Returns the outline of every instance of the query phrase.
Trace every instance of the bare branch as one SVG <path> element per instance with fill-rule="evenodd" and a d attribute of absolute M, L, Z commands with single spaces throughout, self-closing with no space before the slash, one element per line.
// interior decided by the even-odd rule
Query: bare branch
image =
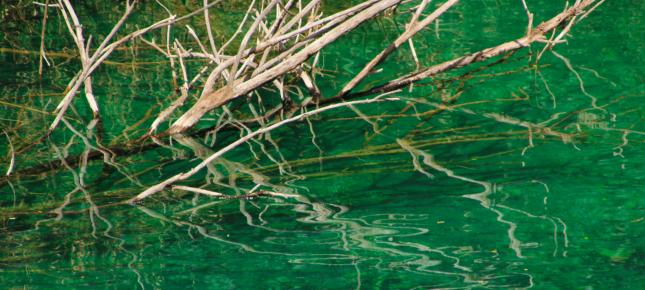
<path fill-rule="evenodd" d="M 189 171 L 178 174 L 162 182 L 147 189 L 138 195 L 127 201 L 130 203 L 138 202 L 158 192 L 163 190 L 168 186 L 176 182 L 188 179 L 212 162 L 226 153 L 257 136 L 274 130 L 289 123 L 303 119 L 313 115 L 337 108 L 361 104 L 366 104 L 385 101 L 398 101 L 398 98 L 383 98 L 378 97 L 370 99 L 338 103 L 306 112 L 281 121 L 274 124 L 257 130 L 242 137 L 211 155 Z"/>

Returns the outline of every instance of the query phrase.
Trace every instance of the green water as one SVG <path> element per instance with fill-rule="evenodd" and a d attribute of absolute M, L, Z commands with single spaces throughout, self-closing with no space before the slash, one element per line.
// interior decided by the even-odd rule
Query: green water
<path fill-rule="evenodd" d="M 546 52 L 537 66 L 529 66 L 543 45 L 520 51 L 497 64 L 495 59 L 446 74 L 395 95 L 437 103 L 457 95 L 453 109 L 438 112 L 428 103 L 399 102 L 357 106 L 361 113 L 342 108 L 273 131 L 270 138 L 247 144 L 216 160 L 211 168 L 180 184 L 206 188 L 232 195 L 244 194 L 256 186 L 294 196 L 222 200 L 179 191 L 165 191 L 136 206 L 120 204 L 146 188 L 197 164 L 204 157 L 238 138 L 239 130 L 220 131 L 215 139 L 200 132 L 181 140 L 164 139 L 166 147 L 138 141 L 159 111 L 177 97 L 167 61 L 139 41 L 115 53 L 94 75 L 94 90 L 99 100 L 103 123 L 88 129 L 92 116 L 82 96 L 78 97 L 66 120 L 51 137 L 38 141 L 53 118 L 51 113 L 80 65 L 60 15 L 50 14 L 46 44 L 52 64 L 38 77 L 38 53 L 43 10 L 23 1 L 0 4 L 0 127 L 7 132 L 15 149 L 36 144 L 17 156 L 14 176 L 0 178 L 0 289 L 147 288 L 249 289 L 284 288 L 382 289 L 439 288 L 645 289 L 645 232 L 644 81 L 642 1 L 608 1 L 573 28 L 569 41 L 554 50 L 568 60 L 575 73 L 552 52 Z M 520 1 L 464 1 L 442 16 L 438 32 L 434 26 L 415 37 L 415 48 L 424 67 L 522 36 L 527 23 Z M 372 20 L 325 49 L 319 61 L 326 74 L 316 77 L 324 96 L 332 96 L 368 60 L 403 30 L 409 14 Z M 79 15 L 89 31 L 103 36 L 117 19 L 122 7 L 105 2 L 78 4 Z M 366 87 L 415 69 L 407 47 L 389 57 L 381 73 L 367 79 Z M 226 35 L 245 12 L 246 1 L 235 1 L 213 10 L 216 35 Z M 125 27 L 128 32 L 166 16 L 154 3 L 144 3 Z M 562 11 L 564 1 L 527 1 L 540 22 Z M 535 124 L 572 137 L 565 139 L 503 120 L 513 119 Z M 1 170 L 7 169 L 11 150 L 4 134 L 0 136 Z M 348 6 L 344 1 L 324 1 L 327 14 Z M 180 15 L 197 8 L 195 4 L 178 4 L 170 7 Z M 265 105 L 276 105 L 277 93 L 263 90 Z M 116 156 L 106 160 L 95 148 L 109 147 Z M 200 123 L 200 129 L 215 125 L 218 112 Z M 188 35 L 178 28 L 174 36 L 189 43 Z M 248 118 L 243 100 L 233 104 Z M 187 66 L 195 72 L 202 62 L 190 61 Z M 165 30 L 150 34 L 163 42 Z M 203 28 L 203 21 L 195 18 L 190 26 Z M 91 153 L 85 165 L 83 152 Z"/>

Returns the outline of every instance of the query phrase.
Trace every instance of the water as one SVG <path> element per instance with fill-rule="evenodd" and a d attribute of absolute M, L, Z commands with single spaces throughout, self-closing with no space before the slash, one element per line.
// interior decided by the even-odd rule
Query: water
<path fill-rule="evenodd" d="M 417 86 L 396 96 L 426 100 L 426 104 L 392 103 L 358 106 L 359 113 L 343 108 L 274 131 L 270 137 L 232 151 L 182 185 L 199 186 L 212 182 L 207 188 L 229 194 L 243 194 L 255 186 L 293 196 L 263 196 L 250 199 L 221 200 L 179 191 L 158 193 L 137 207 L 120 203 L 156 183 L 194 166 L 204 157 L 238 138 L 239 131 L 220 132 L 215 140 L 202 134 L 172 141 L 172 147 L 138 142 L 160 109 L 176 98 L 166 61 L 140 41 L 115 54 L 95 75 L 94 84 L 104 122 L 90 130 L 91 113 L 80 96 L 53 137 L 36 142 L 54 117 L 50 113 L 61 98 L 61 91 L 80 66 L 59 15 L 50 15 L 46 44 L 54 67 L 46 67 L 41 81 L 38 76 L 38 52 L 42 10 L 27 3 L 2 3 L 0 70 L 0 124 L 17 148 L 37 144 L 17 156 L 14 176 L 0 179 L 0 288 L 68 289 L 73 288 L 340 288 L 446 288 L 641 289 L 645 283 L 644 205 L 643 108 L 643 2 L 608 1 L 573 29 L 570 40 L 554 50 L 570 62 L 575 74 L 560 57 L 547 51 L 539 63 L 539 74 L 528 64 L 542 46 L 516 53 L 497 66 L 490 61 L 440 76 L 431 86 Z M 513 1 L 464 1 L 441 18 L 438 33 L 434 26 L 414 39 L 422 64 L 429 65 L 522 36 L 526 22 L 521 5 Z M 317 76 L 324 96 L 333 95 L 366 61 L 402 30 L 408 16 L 378 18 L 332 44 L 320 58 L 329 76 Z M 78 5 L 79 13 L 89 31 L 107 32 L 122 8 L 107 3 Z M 414 68 L 407 47 L 389 57 L 382 72 L 366 81 L 374 84 Z M 133 18 L 128 30 L 164 17 L 163 11 L 147 2 Z M 539 22 L 559 12 L 564 5 L 558 1 L 528 1 Z M 238 20 L 247 4 L 235 2 L 213 12 L 217 19 Z M 438 112 L 432 104 L 458 94 L 451 110 Z M 3 171 L 7 168 L 10 149 L 3 134 L 0 144 Z M 109 147 L 117 156 L 106 162 L 93 148 Z M 196 8 L 191 4 L 169 7 L 181 15 Z M 333 12 L 349 4 L 331 1 L 323 9 Z M 222 20 L 216 26 L 217 35 L 233 32 Z M 265 101 L 271 104 L 277 93 L 264 90 Z M 214 125 L 215 115 L 199 125 L 203 128 Z M 85 166 L 81 158 L 88 147 L 92 152 Z M 528 130 L 519 120 L 541 125 Z M 177 30 L 176 37 L 188 42 L 188 37 Z M 200 62 L 191 61 L 189 67 L 197 69 Z M 91 134 L 87 145 L 81 136 Z M 201 28 L 198 18 L 190 25 Z M 163 33 L 152 34 L 163 41 Z"/>

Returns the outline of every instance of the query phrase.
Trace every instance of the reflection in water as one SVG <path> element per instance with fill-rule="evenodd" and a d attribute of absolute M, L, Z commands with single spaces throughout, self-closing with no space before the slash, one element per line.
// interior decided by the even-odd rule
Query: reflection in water
<path fill-rule="evenodd" d="M 351 209 L 345 206 L 312 201 L 303 195 L 294 194 L 290 188 L 269 183 L 268 177 L 237 162 L 232 162 L 222 158 L 215 161 L 209 169 L 210 177 L 208 181 L 220 185 L 224 175 L 218 174 L 214 166 L 219 165 L 228 172 L 228 187 L 234 189 L 238 195 L 242 189 L 234 187 L 237 176 L 232 172 L 238 172 L 250 175 L 257 184 L 279 192 L 287 192 L 285 196 L 298 202 L 292 203 L 282 201 L 278 204 L 264 203 L 264 207 L 257 217 L 261 224 L 254 223 L 254 218 L 246 208 L 249 201 L 239 199 L 239 209 L 249 226 L 284 236 L 290 234 L 302 235 L 307 232 L 286 230 L 271 227 L 271 223 L 260 216 L 276 206 L 282 208 L 286 207 L 297 213 L 306 214 L 297 221 L 314 225 L 329 225 L 338 226 L 332 231 L 340 233 L 336 239 L 321 242 L 331 249 L 343 249 L 343 253 L 334 255 L 309 253 L 297 254 L 286 252 L 275 252 L 258 250 L 251 245 L 242 245 L 208 233 L 206 229 L 183 221 L 173 220 L 173 223 L 197 228 L 199 233 L 211 239 L 240 246 L 245 251 L 258 254 L 286 255 L 290 257 L 289 261 L 295 264 L 311 264 L 331 266 L 353 265 L 357 272 L 357 285 L 361 286 L 360 273 L 362 264 L 378 264 L 387 263 L 387 268 L 395 268 L 434 274 L 445 276 L 462 276 L 466 283 L 475 283 L 461 272 L 471 272 L 471 270 L 459 264 L 459 258 L 447 254 L 442 250 L 430 248 L 422 244 L 406 242 L 402 243 L 393 242 L 394 238 L 412 237 L 427 234 L 430 230 L 423 228 L 406 226 L 405 221 L 423 221 L 428 217 L 404 214 L 388 214 L 382 218 L 369 222 L 362 218 L 355 219 L 345 218 L 342 215 Z M 203 158 L 210 156 L 213 152 L 193 138 L 183 136 L 176 139 L 179 143 L 194 150 L 196 156 Z M 438 254 L 442 257 L 450 259 L 457 272 L 449 272 L 431 269 L 443 261 L 431 258 L 428 254 Z M 286 246 L 298 243 L 292 238 L 269 238 L 270 244 Z M 189 212 L 193 215 L 199 210 L 203 210 L 218 203 L 212 202 L 178 213 L 182 216 Z M 372 258 L 373 254 L 363 254 L 364 251 L 373 252 L 377 255 L 385 254 L 390 257 L 387 262 L 379 258 Z M 156 218 L 169 220 L 148 209 L 140 207 L 144 212 Z M 399 248 L 412 248 L 417 252 L 406 252 Z"/>
<path fill-rule="evenodd" d="M 59 65 L 74 60 L 73 56 L 53 49 L 49 56 L 54 64 L 37 85 L 32 51 L 6 53 L 11 34 L 1 40 L 2 74 L 0 123 L 3 127 L 1 166 L 14 175 L 0 178 L 0 280 L 2 288 L 165 288 L 304 288 L 367 289 L 594 288 L 635 288 L 643 273 L 643 170 L 642 85 L 633 60 L 639 60 L 638 40 L 612 25 L 641 19 L 630 7 L 608 2 L 605 16 L 584 20 L 574 42 L 542 57 L 539 65 L 525 63 L 532 56 L 520 53 L 437 78 L 396 93 L 408 103 L 368 106 L 308 118 L 251 141 L 211 163 L 190 179 L 135 206 L 122 203 L 144 188 L 190 168 L 240 136 L 258 128 L 236 119 L 257 119 L 284 93 L 304 102 L 299 87 L 282 80 L 278 91 L 263 91 L 208 117 L 212 126 L 189 136 L 142 139 L 155 115 L 174 98 L 169 65 L 138 44 L 116 53 L 115 58 L 93 80 L 95 93 L 105 110 L 100 120 L 83 114 L 86 110 L 76 103 L 55 134 L 38 142 L 52 117 L 50 112 L 72 76 Z M 497 22 L 499 11 L 517 11 L 515 5 L 487 1 L 462 3 L 466 7 L 442 18 L 441 26 L 427 34 L 431 48 L 415 41 L 419 61 L 437 62 L 480 44 L 495 43 L 518 31 Z M 339 39 L 340 53 L 324 51 L 317 57 L 322 98 L 337 90 L 343 79 L 325 81 L 324 74 L 332 70 L 341 74 L 356 70 L 372 52 L 382 49 L 383 39 L 368 37 L 373 29 L 403 29 L 387 17 L 364 29 L 365 34 Z M 392 77 L 407 55 L 395 55 L 367 80 Z M 605 28 L 615 32 L 616 38 L 597 37 Z M 277 115 L 284 119 L 296 113 L 276 109 Z M 525 18 L 508 22 L 524 28 Z M 202 65 L 197 60 L 185 59 L 187 66 Z M 476 45 L 453 40 L 476 39 Z M 604 58 L 589 58 L 592 53 L 602 53 Z M 543 0 L 545 9 L 557 8 Z M 617 44 L 605 51 L 607 41 Z M 270 121 L 259 118 L 260 126 Z"/>
<path fill-rule="evenodd" d="M 90 166 L 87 157 L 91 150 L 100 150 L 91 143 L 92 126 L 85 135 L 63 120 L 73 134 L 63 147 L 50 142 L 53 152 L 65 169 L 58 174 L 71 176 L 69 188 L 43 218 L 36 221 L 32 233 L 54 230 L 62 225 L 79 230 L 77 237 L 54 235 L 57 239 L 72 244 L 70 267 L 81 273 L 96 272 L 102 265 L 88 260 L 101 252 L 121 262 L 141 288 L 159 284 L 158 268 L 148 265 L 158 259 L 157 253 L 167 247 L 161 257 L 170 258 L 183 252 L 179 246 L 192 248 L 192 242 L 207 256 L 221 252 L 230 259 L 269 260 L 276 261 L 277 271 L 293 271 L 303 266 L 307 269 L 339 269 L 343 288 L 375 288 L 374 276 L 409 275 L 413 280 L 392 282 L 407 288 L 533 287 L 535 278 L 532 273 L 523 272 L 535 252 L 549 249 L 549 256 L 567 258 L 570 249 L 567 225 L 562 218 L 549 213 L 554 193 L 551 189 L 553 183 L 528 173 L 529 178 L 471 177 L 460 171 L 468 171 L 477 162 L 502 159 L 521 151 L 521 165 L 513 170 L 533 170 L 530 156 L 539 150 L 526 151 L 526 139 L 534 135 L 530 125 L 526 127 L 529 133 L 517 133 L 516 149 L 470 159 L 438 161 L 431 151 L 442 152 L 442 144 L 452 144 L 460 138 L 442 139 L 443 130 L 418 130 L 393 143 L 336 157 L 332 155 L 288 162 L 268 157 L 272 151 L 261 147 L 252 161 L 240 162 L 221 157 L 208 165 L 204 174 L 188 182 L 203 190 L 217 189 L 231 196 L 249 196 L 260 190 L 276 193 L 247 199 L 219 199 L 192 192 L 175 190 L 147 205 L 135 206 L 144 216 L 133 215 L 131 206 L 110 203 L 99 189 L 91 184 Z M 398 179 L 387 191 L 371 190 L 376 181 L 364 180 L 354 185 L 351 200 L 334 197 L 326 186 L 315 186 L 315 175 L 325 180 L 333 176 L 335 184 L 344 184 L 341 180 L 364 174 L 384 174 L 383 169 L 373 171 L 368 167 L 352 170 L 347 176 L 322 174 L 322 170 L 332 170 L 348 158 L 358 157 L 366 165 L 373 157 L 400 156 L 390 166 L 411 179 Z M 166 150 L 174 161 L 194 162 L 193 156 L 202 160 L 213 154 L 213 148 L 190 136 L 178 136 L 158 150 Z M 163 178 L 163 167 L 155 166 L 156 170 L 117 163 L 113 155 L 106 155 L 102 164 L 135 185 L 144 186 L 141 181 L 150 173 Z M 452 194 L 465 197 L 464 201 L 420 199 L 416 195 L 442 187 Z M 519 196 L 515 190 L 531 188 L 532 184 L 541 188 L 530 196 L 540 199 L 539 207 L 515 201 Z M 77 145 L 82 148 L 77 169 L 67 163 L 66 158 Z M 491 227 L 503 235 L 492 238 L 474 233 Z M 220 273 L 232 273 L 231 264 L 224 262 L 215 262 Z M 120 195 L 123 201 L 138 191 L 138 187 L 128 187 Z M 486 136 L 474 132 L 471 143 L 488 142 Z M 452 208 L 470 213 L 432 213 Z M 69 276 L 61 272 L 56 281 L 62 284 Z M 480 203 L 482 211 L 472 209 L 472 199 Z M 621 131 L 623 146 L 628 145 L 627 134 Z M 541 228 L 540 223 L 531 220 L 545 221 L 551 228 Z M 471 184 L 480 188 L 475 191 L 459 183 Z M 537 237 L 536 233 L 549 234 L 549 240 Z M 499 166 L 492 162 L 486 167 L 493 171 Z M 531 147 L 546 146 L 531 140 Z M 28 254 L 19 259 L 28 262 L 32 257 Z M 504 124 L 509 118 L 492 118 Z M 84 234 L 95 242 L 84 243 Z M 509 248 L 515 259 L 510 258 L 504 247 Z M 151 228 L 156 219 L 162 227 Z M 90 230 L 83 230 L 86 218 Z M 30 233 L 24 232 L 22 238 L 29 239 Z M 463 127 L 465 132 L 479 127 Z M 407 188 L 409 180 L 413 180 L 413 188 Z M 249 152 L 260 144 L 249 145 Z M 563 143 L 559 137 L 551 143 Z M 447 223 L 441 216 L 452 217 Z M 113 277 L 121 277 L 118 272 L 112 272 Z M 195 276 L 190 283 L 199 283 Z"/>
<path fill-rule="evenodd" d="M 464 181 L 470 183 L 481 185 L 484 189 L 482 192 L 474 194 L 464 194 L 463 196 L 467 198 L 479 201 L 483 207 L 497 214 L 497 221 L 508 225 L 508 232 L 507 232 L 510 243 L 509 248 L 512 248 L 518 258 L 523 258 L 521 250 L 521 242 L 516 238 L 515 233 L 517 226 L 515 223 L 505 220 L 503 213 L 495 208 L 496 205 L 491 207 L 491 202 L 488 196 L 493 193 L 494 185 L 489 182 L 480 181 L 476 180 L 456 174 L 451 170 L 444 167 L 435 162 L 433 156 L 426 152 L 414 148 L 406 141 L 398 138 L 397 142 L 405 149 L 413 155 L 416 160 L 418 156 L 423 156 L 423 162 L 434 169 L 445 173 L 449 177 Z"/>

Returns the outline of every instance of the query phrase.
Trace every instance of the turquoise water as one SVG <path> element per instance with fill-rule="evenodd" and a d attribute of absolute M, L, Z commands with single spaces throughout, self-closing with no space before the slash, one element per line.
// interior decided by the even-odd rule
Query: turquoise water
<path fill-rule="evenodd" d="M 201 187 L 231 195 L 243 195 L 256 186 L 287 195 L 223 200 L 176 190 L 160 193 L 135 206 L 121 203 L 148 187 L 187 169 L 240 136 L 239 130 L 221 130 L 216 137 L 198 132 L 188 137 L 162 140 L 164 147 L 140 139 L 158 112 L 178 96 L 172 84 L 168 62 L 140 41 L 116 53 L 94 76 L 94 90 L 100 102 L 103 123 L 90 127 L 91 113 L 80 95 L 65 121 L 51 137 L 40 140 L 53 118 L 51 114 L 69 81 L 80 66 L 60 15 L 50 14 L 46 44 L 53 65 L 37 76 L 42 10 L 25 3 L 2 3 L 0 29 L 0 127 L 6 131 L 15 149 L 28 148 L 17 154 L 14 175 L 0 179 L 0 288 L 54 289 L 93 288 L 229 289 L 234 288 L 372 289 L 447 288 L 642 289 L 645 284 L 645 204 L 643 58 L 642 1 L 608 1 L 574 27 L 569 41 L 544 54 L 537 66 L 531 65 L 543 45 L 461 69 L 395 94 L 412 101 L 357 106 L 358 111 L 339 109 L 275 130 L 270 136 L 237 148 L 181 185 Z M 519 1 L 464 1 L 442 16 L 438 29 L 434 26 L 415 37 L 415 48 L 424 67 L 522 36 L 527 22 Z M 325 49 L 320 59 L 323 73 L 317 77 L 323 96 L 332 96 L 370 58 L 403 30 L 408 14 L 372 20 Z M 122 8 L 106 3 L 85 3 L 77 8 L 89 31 L 107 32 Z M 383 71 L 367 79 L 365 87 L 415 69 L 408 48 L 403 48 L 382 65 Z M 217 35 L 233 32 L 228 22 L 240 20 L 247 5 L 237 0 L 213 10 Z M 126 30 L 130 30 L 166 16 L 154 3 L 144 3 Z M 558 1 L 527 1 L 540 22 L 560 12 L 564 5 Z M 7 169 L 11 149 L 5 135 L 0 136 L 1 170 Z M 328 1 L 322 9 L 331 13 L 349 5 L 340 1 Z M 266 106 L 278 104 L 276 91 L 262 90 Z M 197 8 L 192 3 L 171 6 L 179 15 Z M 250 116 L 243 100 L 232 104 L 243 118 Z M 215 125 L 217 112 L 199 124 L 202 129 Z M 106 159 L 97 149 L 108 148 L 116 157 Z M 178 28 L 174 36 L 189 43 L 189 37 Z M 452 108 L 438 112 L 433 104 L 443 102 Z M 197 70 L 201 62 L 191 61 L 188 68 Z M 190 25 L 199 28 L 202 20 L 194 19 Z M 162 40 L 166 32 L 150 35 Z"/>

